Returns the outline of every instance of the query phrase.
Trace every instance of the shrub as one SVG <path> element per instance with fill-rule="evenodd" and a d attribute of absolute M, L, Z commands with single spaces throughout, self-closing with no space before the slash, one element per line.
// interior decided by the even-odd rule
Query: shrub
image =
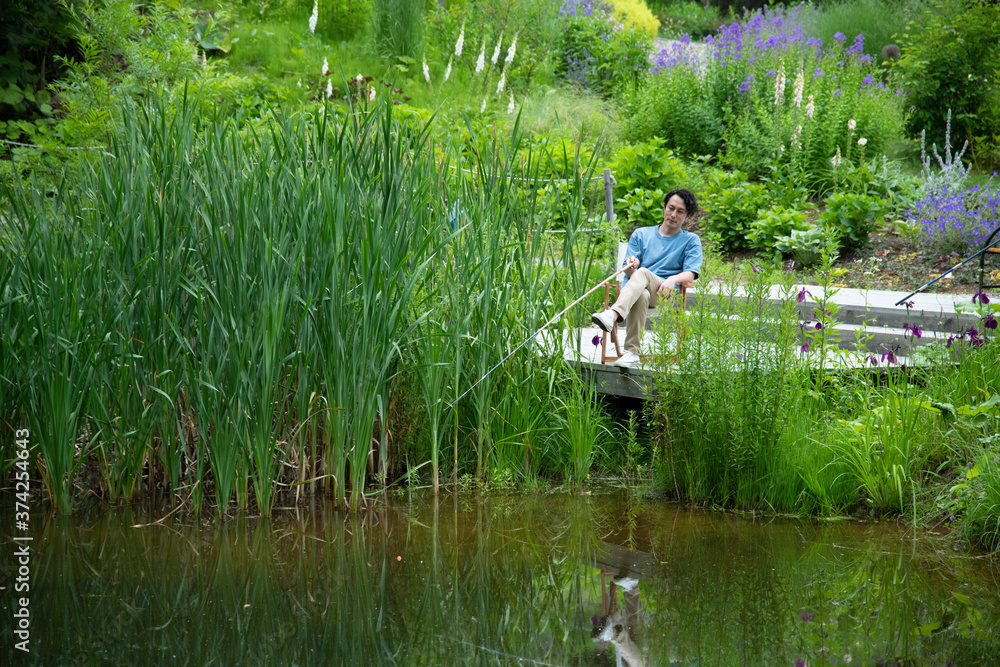
<path fill-rule="evenodd" d="M 931 135 L 932 141 L 941 141 L 947 109 L 954 110 L 954 135 L 977 145 L 973 156 L 980 168 L 988 168 L 986 157 L 992 154 L 989 146 L 997 146 L 1000 130 L 1000 118 L 993 106 L 1000 95 L 997 73 L 1000 68 L 1000 15 L 994 3 L 971 0 L 939 0 L 927 4 L 922 12 L 908 23 L 900 42 L 902 53 L 895 69 L 899 74 L 911 108 L 908 127 L 913 136 L 924 130 L 936 133 Z"/>
<path fill-rule="evenodd" d="M 807 223 L 808 213 L 778 205 L 772 208 L 759 210 L 757 218 L 751 223 L 747 232 L 747 241 L 750 248 L 770 253 L 775 247 L 775 242 L 778 237 L 790 235 L 794 230 L 805 230 Z"/>
<path fill-rule="evenodd" d="M 744 22 L 724 26 L 708 40 L 711 50 L 707 62 L 702 62 L 682 43 L 658 55 L 642 88 L 631 97 L 626 135 L 635 141 L 648 133 L 663 135 L 678 152 L 714 152 L 724 143 L 726 160 L 739 169 L 756 171 L 763 160 L 798 162 L 812 179 L 811 188 L 828 187 L 836 149 L 844 155 L 862 152 L 881 153 L 902 134 L 902 98 L 883 84 L 877 65 L 864 52 L 863 36 L 847 47 L 845 37 L 839 33 L 829 46 L 816 38 L 807 38 L 801 28 L 786 29 L 781 16 L 753 13 Z"/>
<path fill-rule="evenodd" d="M 376 48 L 385 54 L 396 56 L 412 56 L 416 54 L 420 45 L 423 4 L 422 0 L 372 0 L 372 17 Z M 342 0 L 345 7 L 350 4 L 350 0 Z"/>
<path fill-rule="evenodd" d="M 610 0 L 614 16 L 620 20 L 625 26 L 639 29 L 649 37 L 653 38 L 657 36 L 659 26 L 659 22 L 642 0 Z"/>
<path fill-rule="evenodd" d="M 647 67 L 650 38 L 641 28 L 623 25 L 610 11 L 610 7 L 588 0 L 566 0 L 559 12 L 563 17 L 563 27 L 555 54 L 556 59 L 555 72 L 605 97 L 628 84 L 635 84 Z"/>
<path fill-rule="evenodd" d="M 697 2 L 684 1 L 672 3 L 666 6 L 659 6 L 653 9 L 660 22 L 660 35 L 665 38 L 678 39 L 685 34 L 695 39 L 699 39 L 716 31 L 723 22 L 717 7 L 705 7 Z"/>
<path fill-rule="evenodd" d="M 982 244 L 997 226 L 1000 219 L 1000 193 L 988 186 L 982 187 L 977 185 L 968 189 L 953 193 L 942 189 L 929 192 L 907 212 L 907 217 L 922 228 L 924 240 L 939 252 L 945 253 L 955 251 L 965 255 L 973 248 Z"/>
<path fill-rule="evenodd" d="M 765 186 L 759 183 L 742 182 L 745 176 L 737 173 L 730 175 L 718 175 L 711 180 L 705 191 L 705 206 L 706 214 L 701 223 L 708 236 L 726 250 L 745 249 L 751 247 L 748 237 L 748 233 L 757 219 L 759 210 L 769 206 L 768 192 Z"/>
<path fill-rule="evenodd" d="M 849 250 L 858 248 L 867 243 L 869 233 L 875 229 L 877 222 L 887 210 L 884 201 L 880 198 L 861 194 L 847 193 L 835 193 L 825 200 L 825 210 L 820 214 L 819 221 L 826 228 L 835 231 L 839 236 L 841 247 Z"/>

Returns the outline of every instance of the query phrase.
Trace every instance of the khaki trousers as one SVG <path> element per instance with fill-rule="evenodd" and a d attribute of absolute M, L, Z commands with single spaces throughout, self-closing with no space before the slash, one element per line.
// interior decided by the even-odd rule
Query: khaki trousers
<path fill-rule="evenodd" d="M 620 292 L 618 298 L 610 308 L 625 320 L 626 326 L 626 336 L 624 344 L 625 349 L 638 354 L 642 333 L 645 328 L 648 308 L 655 308 L 659 299 L 658 290 L 663 280 L 648 269 L 640 268 L 634 272 Z"/>

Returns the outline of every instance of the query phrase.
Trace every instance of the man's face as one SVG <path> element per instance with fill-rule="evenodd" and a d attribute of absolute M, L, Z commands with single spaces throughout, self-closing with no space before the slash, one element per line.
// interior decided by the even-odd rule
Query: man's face
<path fill-rule="evenodd" d="M 666 235 L 672 236 L 679 232 L 687 216 L 687 211 L 684 203 L 680 196 L 674 194 L 666 203 L 664 208 L 663 225 L 665 229 Z"/>

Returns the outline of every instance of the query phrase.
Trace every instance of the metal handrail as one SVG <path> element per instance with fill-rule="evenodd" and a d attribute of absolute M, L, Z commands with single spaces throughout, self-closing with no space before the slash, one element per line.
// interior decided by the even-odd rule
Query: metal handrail
<path fill-rule="evenodd" d="M 1000 237 L 996 241 L 992 240 L 1000 233 L 1000 225 L 987 239 L 980 257 L 979 293 L 981 293 L 987 288 L 993 288 L 1000 287 L 1000 285 L 984 285 L 986 251 L 992 250 L 992 246 L 999 244 L 1000 242 Z"/>
<path fill-rule="evenodd" d="M 931 280 L 925 283 L 912 292 L 895 303 L 896 306 L 900 306 L 910 298 L 935 283 L 970 261 L 981 256 L 985 257 L 985 253 L 989 251 L 994 246 L 1000 244 L 1000 238 L 992 240 L 1000 230 L 1000 226 L 988 238 L 983 248 L 952 267 Z M 983 276 L 981 271 L 980 279 L 980 292 L 982 291 L 983 285 Z M 981 270 L 984 268 L 984 258 L 981 262 Z"/>

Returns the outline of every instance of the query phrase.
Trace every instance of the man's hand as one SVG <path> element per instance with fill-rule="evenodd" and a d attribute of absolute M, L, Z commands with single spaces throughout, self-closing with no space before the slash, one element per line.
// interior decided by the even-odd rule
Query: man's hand
<path fill-rule="evenodd" d="M 658 294 L 671 293 L 677 289 L 677 285 L 676 276 L 671 276 L 662 281 L 659 286 L 657 290 Z"/>
<path fill-rule="evenodd" d="M 627 258 L 626 257 L 624 274 L 625 273 L 626 277 L 631 277 L 632 273 L 639 267 L 639 259 L 633 256 L 631 256 Z"/>

